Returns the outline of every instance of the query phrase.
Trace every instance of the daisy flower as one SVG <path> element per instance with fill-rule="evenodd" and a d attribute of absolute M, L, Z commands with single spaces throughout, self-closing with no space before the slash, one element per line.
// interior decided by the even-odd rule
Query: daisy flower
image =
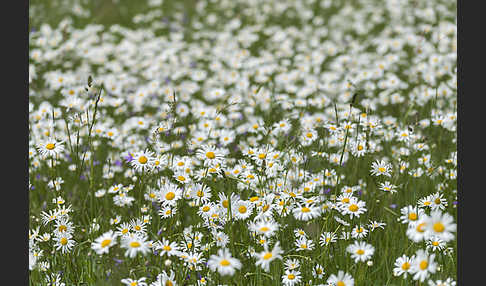
<path fill-rule="evenodd" d="M 364 155 L 367 151 L 367 150 L 365 142 L 358 141 L 354 141 L 350 144 L 351 146 L 351 154 L 356 157 L 360 157 Z"/>
<path fill-rule="evenodd" d="M 221 247 L 225 247 L 229 242 L 229 236 L 224 233 L 225 232 L 219 231 L 215 231 L 217 232 L 213 233 L 214 241 L 215 241 L 217 246 Z"/>
<path fill-rule="evenodd" d="M 61 233 L 68 233 L 72 234 L 74 230 L 74 228 L 73 223 L 69 221 L 69 218 L 65 216 L 64 216 L 56 218 L 55 221 L 55 230 L 53 231 L 54 235 L 57 235 Z"/>
<path fill-rule="evenodd" d="M 178 182 L 182 184 L 186 184 L 192 182 L 191 178 L 188 173 L 183 170 L 176 170 L 173 175 L 173 178 L 177 180 Z"/>
<path fill-rule="evenodd" d="M 163 186 L 162 184 L 161 191 L 159 201 L 163 206 L 172 206 L 172 207 L 176 205 L 178 200 L 182 197 L 182 191 L 177 185 L 170 182 L 166 182 Z"/>
<path fill-rule="evenodd" d="M 158 276 L 157 274 L 157 279 L 149 285 L 152 286 L 165 286 L 165 285 L 169 286 L 173 286 L 177 285 L 175 278 L 175 271 L 174 273 L 171 269 L 169 276 L 165 270 L 163 270 Z"/>
<path fill-rule="evenodd" d="M 63 141 L 57 141 L 56 139 L 51 138 L 39 143 L 37 146 L 37 148 L 42 157 L 55 157 L 59 154 L 64 150 Z"/>
<path fill-rule="evenodd" d="M 268 244 L 264 243 L 264 251 L 259 253 L 256 253 L 255 255 L 257 259 L 256 264 L 256 266 L 260 266 L 264 271 L 269 272 L 270 268 L 270 264 L 273 260 L 278 259 L 282 259 L 281 255 L 283 252 L 279 245 L 279 241 L 278 240 L 271 251 L 269 251 L 268 246 Z"/>
<path fill-rule="evenodd" d="M 430 198 L 431 203 L 430 207 L 432 211 L 439 210 L 443 210 L 447 207 L 448 203 L 447 204 L 447 199 L 443 198 L 443 193 L 441 193 L 437 192 L 437 193 L 432 194 Z"/>
<path fill-rule="evenodd" d="M 189 267 L 189 269 L 197 271 L 202 269 L 200 265 L 205 263 L 206 259 L 203 257 L 203 253 L 201 252 L 192 252 L 188 253 L 186 252 L 182 254 L 181 255 L 181 256 L 188 265 Z"/>
<path fill-rule="evenodd" d="M 176 242 L 171 242 L 165 238 L 162 238 L 161 242 L 157 243 L 156 244 L 154 247 L 157 251 L 160 251 L 160 256 L 164 256 L 165 255 L 169 256 L 178 255 L 179 251 L 179 247 Z"/>
<path fill-rule="evenodd" d="M 397 192 L 396 187 L 396 186 L 392 184 L 388 181 L 383 182 L 385 183 L 380 183 L 380 185 L 379 189 L 385 192 L 391 193 L 392 194 Z"/>
<path fill-rule="evenodd" d="M 432 235 L 432 236 L 426 239 L 426 250 L 428 250 L 437 251 L 435 250 L 442 251 L 446 246 L 446 242 L 439 238 L 438 236 Z"/>
<path fill-rule="evenodd" d="M 169 206 L 162 206 L 158 213 L 160 216 L 160 217 L 164 219 L 169 218 L 175 215 L 177 210 L 177 208 L 176 207 L 172 207 L 168 205 Z"/>
<path fill-rule="evenodd" d="M 370 221 L 368 225 L 371 229 L 371 231 L 373 231 L 378 228 L 384 229 L 384 226 L 386 226 L 386 223 L 375 221 Z"/>
<path fill-rule="evenodd" d="M 280 121 L 273 124 L 273 128 L 272 132 L 275 134 L 283 133 L 287 133 L 290 129 L 292 127 L 288 119 L 284 119 Z"/>
<path fill-rule="evenodd" d="M 285 259 L 284 265 L 286 270 L 291 270 L 298 269 L 300 267 L 300 263 L 298 259 L 287 259 L 286 261 Z"/>
<path fill-rule="evenodd" d="M 143 278 L 137 279 L 125 278 L 121 280 L 121 284 L 122 283 L 129 286 L 147 286 L 147 283 L 144 281 L 148 279 L 145 277 L 141 277 Z"/>
<path fill-rule="evenodd" d="M 142 234 L 146 233 L 146 224 L 142 219 L 138 218 L 136 219 L 132 219 L 130 222 L 130 226 L 132 230 L 136 233 L 140 233 Z"/>
<path fill-rule="evenodd" d="M 312 128 L 308 129 L 306 129 L 302 131 L 300 138 L 301 138 L 301 142 L 303 146 L 307 146 L 311 144 L 317 139 L 318 135 L 316 130 Z"/>
<path fill-rule="evenodd" d="M 349 204 L 343 206 L 341 209 L 342 214 L 345 215 L 349 214 L 351 219 L 355 216 L 358 217 L 362 214 L 367 210 L 365 207 L 366 203 L 354 197 L 352 197 L 352 198 L 349 203 Z"/>
<path fill-rule="evenodd" d="M 281 278 L 282 278 L 282 284 L 288 286 L 296 285 L 300 283 L 302 278 L 300 274 L 301 274 L 300 271 L 296 270 L 291 270 L 287 269 Z"/>
<path fill-rule="evenodd" d="M 131 166 L 137 171 L 142 172 L 147 172 L 154 168 L 153 167 L 153 166 L 155 158 L 154 153 L 148 150 L 137 152 L 131 156 L 134 158 L 130 161 Z"/>
<path fill-rule="evenodd" d="M 428 254 L 424 249 L 419 249 L 416 253 L 414 258 L 411 264 L 410 269 L 411 275 L 413 275 L 413 279 L 422 282 L 427 278 L 428 278 L 431 273 L 435 273 L 437 268 L 437 264 L 434 260 L 436 254 Z"/>
<path fill-rule="evenodd" d="M 211 190 L 208 186 L 201 184 L 198 183 L 193 186 L 190 187 L 190 197 L 195 200 L 198 204 L 205 203 L 209 202 L 210 198 L 212 197 Z"/>
<path fill-rule="evenodd" d="M 296 247 L 297 245 L 297 251 L 310 250 L 311 250 L 314 248 L 314 244 L 312 240 L 305 237 L 299 237 L 295 242 Z"/>
<path fill-rule="evenodd" d="M 232 276 L 235 272 L 235 269 L 240 269 L 242 265 L 238 259 L 232 257 L 228 249 L 224 248 L 222 249 L 218 249 L 217 255 L 211 255 L 207 263 L 209 268 L 213 271 L 218 271 L 219 274 L 223 276 L 228 275 Z"/>
<path fill-rule="evenodd" d="M 144 281 L 148 278 L 145 277 L 143 277 L 139 279 L 135 279 L 127 278 L 121 279 L 121 283 L 122 283 L 129 286 L 147 286 L 147 283 Z"/>
<path fill-rule="evenodd" d="M 305 204 L 304 206 L 298 205 L 292 210 L 294 217 L 299 220 L 307 221 L 314 218 L 318 217 L 320 214 L 320 208 L 309 204 Z"/>
<path fill-rule="evenodd" d="M 304 232 L 305 231 L 299 228 L 295 228 L 297 229 L 294 229 L 294 233 L 297 238 L 302 237 L 307 237 L 306 233 Z"/>
<path fill-rule="evenodd" d="M 443 213 L 439 210 L 431 212 L 430 216 L 427 216 L 425 219 L 427 236 L 434 235 L 446 242 L 448 242 L 454 239 L 454 235 L 453 232 L 456 232 L 457 225 L 453 221 L 453 216 L 447 213 Z"/>
<path fill-rule="evenodd" d="M 358 225 L 354 227 L 351 232 L 351 236 L 356 239 L 359 238 L 363 238 L 367 236 L 368 232 L 367 228 L 366 230 L 362 225 Z"/>
<path fill-rule="evenodd" d="M 361 242 L 355 241 L 354 244 L 350 245 L 346 248 L 347 252 L 351 253 L 351 258 L 355 259 L 355 263 L 361 261 L 363 262 L 370 259 L 369 258 L 373 255 L 375 249 L 372 245 L 368 244 L 365 242 Z"/>
<path fill-rule="evenodd" d="M 354 281 L 353 277 L 349 274 L 341 270 L 339 270 L 337 275 L 333 274 L 330 275 L 326 282 L 331 285 L 342 286 L 354 286 Z"/>
<path fill-rule="evenodd" d="M 116 244 L 116 240 L 117 236 L 111 229 L 110 231 L 106 232 L 92 242 L 91 247 L 98 255 L 104 254 L 109 252 L 109 248 Z"/>
<path fill-rule="evenodd" d="M 403 275 L 403 279 L 404 278 L 408 277 L 406 276 L 411 273 L 410 269 L 411 265 L 412 262 L 415 257 L 414 256 L 410 257 L 409 257 L 405 255 L 401 255 L 403 256 L 399 257 L 395 260 L 393 272 L 394 276 L 398 276 Z"/>
<path fill-rule="evenodd" d="M 422 218 L 418 221 L 414 223 L 409 224 L 406 233 L 409 239 L 417 243 L 421 241 L 429 235 L 426 230 L 427 230 L 427 224 L 426 220 L 428 216 L 424 214 Z"/>
<path fill-rule="evenodd" d="M 243 200 L 239 200 L 232 204 L 232 214 L 235 218 L 237 220 L 244 220 L 249 217 L 252 213 L 254 206 L 251 202 Z"/>
<path fill-rule="evenodd" d="M 121 223 L 117 228 L 117 232 L 116 230 L 115 234 L 122 237 L 130 234 L 131 225 L 127 222 L 123 222 L 125 223 Z"/>
<path fill-rule="evenodd" d="M 141 253 L 144 255 L 150 251 L 148 242 L 146 237 L 141 235 L 136 234 L 132 234 L 121 238 L 121 247 L 126 249 L 125 254 L 126 257 L 133 258 L 139 253 Z"/>
<path fill-rule="evenodd" d="M 337 236 L 335 233 L 329 232 L 323 232 L 320 236 L 319 242 L 321 246 L 325 246 L 337 241 Z"/>
<path fill-rule="evenodd" d="M 319 264 L 315 264 L 317 265 L 313 268 L 312 273 L 313 277 L 317 279 L 322 279 L 325 273 L 324 268 Z"/>
<path fill-rule="evenodd" d="M 54 239 L 55 243 L 54 246 L 56 250 L 60 250 L 63 254 L 71 251 L 75 243 L 76 242 L 72 239 L 73 235 L 67 232 L 62 232 L 57 234 Z"/>
<path fill-rule="evenodd" d="M 387 161 L 380 160 L 382 161 L 376 161 L 372 163 L 371 170 L 371 174 L 377 176 L 383 175 L 386 176 L 391 177 L 391 172 L 392 166 L 391 164 L 386 162 Z"/>
<path fill-rule="evenodd" d="M 401 214 L 403 214 L 397 220 L 404 224 L 409 223 L 415 223 L 425 215 L 425 213 L 423 209 L 410 205 L 404 207 L 400 209 Z"/>
<path fill-rule="evenodd" d="M 274 222 L 260 220 L 256 222 L 252 222 L 249 226 L 249 230 L 252 231 L 256 232 L 258 234 L 262 234 L 266 237 L 271 237 L 274 233 L 274 232 L 278 230 L 278 224 Z"/>
<path fill-rule="evenodd" d="M 216 165 L 222 164 L 224 159 L 224 153 L 220 150 L 212 146 L 208 145 L 203 145 L 197 150 L 196 154 L 197 158 L 201 160 L 203 163 L 205 167 L 212 167 Z"/>
<path fill-rule="evenodd" d="M 428 283 L 429 286 L 456 286 L 456 280 L 455 282 L 452 278 L 448 278 L 444 281 L 440 280 L 432 281 L 434 280 L 429 280 Z"/>

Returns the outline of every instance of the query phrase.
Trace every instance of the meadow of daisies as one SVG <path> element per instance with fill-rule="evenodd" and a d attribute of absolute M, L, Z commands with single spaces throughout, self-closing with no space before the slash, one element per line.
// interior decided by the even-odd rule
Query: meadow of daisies
<path fill-rule="evenodd" d="M 456 115 L 457 85 L 456 62 L 457 33 L 455 1 L 290 0 L 134 1 L 50 1 L 31 1 L 29 41 L 29 183 L 29 285 L 324 285 L 328 286 L 375 285 L 457 285 L 457 148 Z"/>

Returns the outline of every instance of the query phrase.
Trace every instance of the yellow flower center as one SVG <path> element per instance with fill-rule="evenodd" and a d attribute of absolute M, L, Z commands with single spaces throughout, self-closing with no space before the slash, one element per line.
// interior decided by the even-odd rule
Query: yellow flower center
<path fill-rule="evenodd" d="M 337 286 L 346 286 L 344 282 L 342 281 L 338 281 L 336 285 Z"/>
<path fill-rule="evenodd" d="M 145 164 L 146 164 L 148 160 L 147 157 L 143 156 L 140 156 L 138 160 L 140 162 L 138 163 Z"/>
<path fill-rule="evenodd" d="M 408 216 L 409 220 L 413 220 L 413 221 L 417 220 L 417 214 L 415 213 L 410 213 Z"/>
<path fill-rule="evenodd" d="M 305 213 L 310 212 L 310 209 L 308 207 L 304 207 L 300 210 Z"/>
<path fill-rule="evenodd" d="M 106 239 L 101 242 L 101 247 L 103 248 L 107 246 L 111 243 L 111 240 L 110 239 Z"/>
<path fill-rule="evenodd" d="M 379 167 L 381 168 L 378 168 L 379 172 L 383 173 L 387 170 L 383 167 Z"/>
<path fill-rule="evenodd" d="M 269 231 L 269 228 L 265 226 L 263 227 L 262 228 L 261 226 L 260 231 L 263 232 Z"/>
<path fill-rule="evenodd" d="M 220 265 L 225 266 L 229 266 L 230 264 L 230 262 L 228 260 L 224 259 L 220 262 Z"/>
<path fill-rule="evenodd" d="M 165 196 L 165 197 L 167 200 L 171 200 L 175 198 L 175 194 L 172 192 L 168 192 Z"/>
<path fill-rule="evenodd" d="M 358 145 L 358 148 L 357 146 L 358 151 L 359 151 L 363 150 L 363 146 L 362 145 Z"/>
<path fill-rule="evenodd" d="M 364 254 L 364 250 L 360 249 L 359 248 L 356 252 L 356 254 L 361 255 L 363 255 Z"/>
<path fill-rule="evenodd" d="M 428 265 L 428 262 L 425 260 L 424 260 L 420 262 L 419 266 L 421 270 L 423 270 L 427 269 Z"/>
<path fill-rule="evenodd" d="M 205 206 L 201 209 L 205 212 L 206 212 L 210 210 L 210 207 L 206 206 Z"/>
<path fill-rule="evenodd" d="M 350 199 L 346 197 L 341 200 L 343 203 L 349 203 Z"/>
<path fill-rule="evenodd" d="M 185 181 L 187 179 L 183 176 L 178 176 L 177 179 L 181 181 Z"/>
<path fill-rule="evenodd" d="M 49 143 L 46 145 L 46 149 L 51 150 L 53 150 L 55 148 L 55 144 L 53 143 Z"/>
<path fill-rule="evenodd" d="M 137 224 L 134 228 L 136 229 L 134 230 L 140 231 L 141 229 L 142 228 L 138 225 Z"/>
<path fill-rule="evenodd" d="M 63 232 L 67 230 L 67 227 L 64 225 L 60 225 L 58 229 L 59 229 L 60 232 Z"/>
<path fill-rule="evenodd" d="M 263 212 L 266 212 L 269 208 L 271 206 L 267 205 L 264 205 L 264 207 L 262 209 Z"/>
<path fill-rule="evenodd" d="M 254 202 L 258 200 L 260 198 L 257 196 L 253 196 L 255 197 L 251 197 L 250 200 L 249 198 L 250 202 Z"/>
<path fill-rule="evenodd" d="M 141 246 L 141 244 L 139 242 L 135 241 L 130 243 L 130 247 L 135 248 L 137 248 Z"/>
<path fill-rule="evenodd" d="M 445 229 L 444 225 L 440 222 L 438 222 L 434 224 L 433 227 L 434 231 L 437 232 L 443 232 Z"/>
<path fill-rule="evenodd" d="M 417 224 L 416 230 L 421 233 L 423 233 L 425 231 L 424 228 L 426 224 L 427 223 L 422 223 L 418 225 Z"/>
<path fill-rule="evenodd" d="M 309 131 L 306 135 L 307 138 L 312 138 L 313 136 L 314 135 L 310 132 Z"/>
<path fill-rule="evenodd" d="M 403 270 L 408 270 L 410 267 L 410 263 L 408 262 L 404 262 L 401 267 Z"/>
<path fill-rule="evenodd" d="M 165 286 L 173 286 L 173 283 L 170 281 L 166 281 Z"/>
<path fill-rule="evenodd" d="M 224 208 L 228 208 L 229 204 L 228 200 L 224 200 L 222 203 L 222 204 Z"/>
<path fill-rule="evenodd" d="M 269 252 L 267 253 L 263 256 L 263 259 L 267 260 L 271 258 L 273 256 L 272 253 Z"/>
<path fill-rule="evenodd" d="M 288 274 L 287 278 L 290 280 L 291 280 L 295 279 L 295 275 L 293 274 Z"/>
<path fill-rule="evenodd" d="M 439 242 L 435 241 L 433 241 L 432 244 L 434 246 L 438 246 L 439 244 Z"/>
<path fill-rule="evenodd" d="M 261 159 L 265 159 L 266 158 L 266 154 L 264 153 L 262 153 L 258 155 L 258 158 Z"/>
<path fill-rule="evenodd" d="M 210 151 L 206 153 L 206 157 L 209 159 L 214 159 L 215 157 L 215 153 Z"/>
<path fill-rule="evenodd" d="M 353 204 L 349 206 L 349 210 L 353 212 L 359 211 L 358 210 L 358 206 L 355 204 Z"/>
<path fill-rule="evenodd" d="M 436 198 L 434 201 L 436 204 L 440 204 L 441 202 L 440 198 Z"/>
<path fill-rule="evenodd" d="M 162 248 L 166 251 L 169 251 L 173 249 L 168 245 L 167 245 Z"/>
<path fill-rule="evenodd" d="M 63 236 L 60 240 L 60 242 L 62 245 L 66 245 L 68 243 L 68 239 L 64 237 Z"/>
<path fill-rule="evenodd" d="M 241 205 L 238 210 L 241 214 L 242 212 L 242 214 L 247 212 L 247 208 L 243 205 Z"/>

